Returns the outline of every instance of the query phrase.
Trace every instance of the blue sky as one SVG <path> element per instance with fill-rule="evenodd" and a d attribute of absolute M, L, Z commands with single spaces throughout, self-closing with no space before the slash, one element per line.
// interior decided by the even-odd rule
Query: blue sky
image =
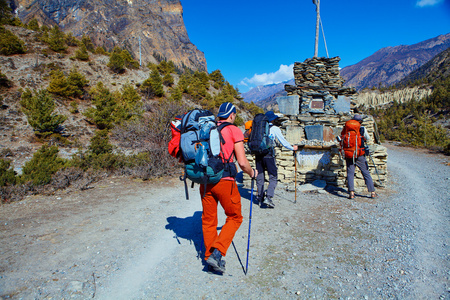
<path fill-rule="evenodd" d="M 181 0 L 184 12 L 183 17 L 190 40 L 205 55 L 209 72 L 219 69 L 227 81 L 244 93 L 256 86 L 282 82 L 293 77 L 292 68 L 293 62 L 302 62 L 314 55 L 315 26 L 316 22 L 316 7 L 311 0 L 281 0 L 277 1 L 261 0 L 228 0 L 224 1 L 210 0 Z M 440 35 L 450 33 L 450 0 L 379 0 L 375 1 L 365 0 L 321 0 L 320 6 L 321 18 L 329 57 L 340 56 L 340 68 L 357 63 L 383 47 L 414 44 Z M 319 56 L 327 57 L 323 36 L 321 32 L 319 43 Z"/>

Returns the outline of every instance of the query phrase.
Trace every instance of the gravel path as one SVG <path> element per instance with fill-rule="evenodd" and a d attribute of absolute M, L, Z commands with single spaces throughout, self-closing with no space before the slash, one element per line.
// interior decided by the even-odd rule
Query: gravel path
<path fill-rule="evenodd" d="M 406 148 L 388 146 L 389 187 L 378 189 L 379 199 L 370 199 L 366 191 L 357 192 L 357 199 L 349 200 L 344 190 L 317 191 L 297 194 L 297 204 L 293 193 L 284 191 L 279 185 L 275 198 L 276 209 L 261 209 L 253 204 L 248 273 L 244 273 L 247 255 L 248 225 L 250 190 L 242 188 L 244 221 L 227 253 L 227 272 L 222 276 L 208 274 L 201 258 L 201 206 L 197 188 L 190 189 L 191 200 L 184 200 L 184 186 L 176 179 L 145 182 L 114 178 L 96 184 L 95 188 L 83 192 L 61 193 L 48 197 L 30 197 L 23 201 L 0 206 L 0 299 L 287 299 L 450 299 L 450 238 L 449 192 L 450 168 L 447 164 L 448 158 Z M 225 221 L 221 214 L 219 224 Z"/>

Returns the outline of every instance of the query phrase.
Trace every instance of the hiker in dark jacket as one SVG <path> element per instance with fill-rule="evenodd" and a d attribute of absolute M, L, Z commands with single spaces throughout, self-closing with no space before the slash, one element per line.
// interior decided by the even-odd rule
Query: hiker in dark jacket
<path fill-rule="evenodd" d="M 374 198 L 378 195 L 375 192 L 374 184 L 369 170 L 367 161 L 365 155 L 366 155 L 365 150 L 363 155 L 359 155 L 355 158 L 346 158 L 347 182 L 348 189 L 349 193 L 349 199 L 355 199 L 354 182 L 354 178 L 356 165 L 359 168 L 362 174 L 369 192 L 371 193 L 369 197 Z M 365 127 L 361 126 L 360 129 L 360 133 L 362 141 L 362 147 L 369 141 L 370 137 Z M 357 114 L 351 119 L 358 121 L 361 125 L 362 121 L 362 116 Z M 341 134 L 342 135 L 345 131 L 345 126 Z"/>
<path fill-rule="evenodd" d="M 275 156 L 275 150 L 273 147 L 267 155 L 255 155 L 256 167 L 258 174 L 256 181 L 258 193 L 258 200 L 262 208 L 274 208 L 275 206 L 273 199 L 278 178 L 277 168 Z M 272 141 L 273 146 L 277 140 L 282 146 L 295 152 L 298 148 L 296 145 L 292 146 L 284 137 L 279 127 L 272 124 L 278 117 L 273 111 L 269 111 L 265 114 L 270 123 L 269 136 Z M 267 171 L 269 178 L 269 183 L 266 191 L 264 190 L 265 176 L 265 171 Z"/>
<path fill-rule="evenodd" d="M 228 172 L 217 184 L 208 184 L 205 192 L 205 185 L 200 185 L 200 193 L 202 197 L 202 204 L 203 208 L 202 219 L 202 225 L 205 247 L 205 260 L 211 270 L 218 273 L 223 273 L 225 270 L 225 262 L 221 257 L 226 255 L 228 248 L 232 242 L 235 234 L 241 224 L 243 219 L 241 211 L 241 197 L 239 193 L 235 178 L 237 172 Z M 252 169 L 245 155 L 244 144 L 243 145 L 244 137 L 242 131 L 234 125 L 224 127 L 220 132 L 225 142 L 222 146 L 221 157 L 224 162 L 231 157 L 232 169 L 236 170 L 235 163 L 233 160 L 234 155 L 241 169 L 251 177 L 255 178 L 258 173 L 255 169 Z M 236 108 L 232 103 L 227 102 L 220 105 L 218 116 L 219 120 L 218 125 L 227 122 L 234 123 L 236 116 Z M 218 222 L 217 211 L 218 202 L 222 206 L 227 217 L 225 223 L 218 235 L 217 228 Z"/>

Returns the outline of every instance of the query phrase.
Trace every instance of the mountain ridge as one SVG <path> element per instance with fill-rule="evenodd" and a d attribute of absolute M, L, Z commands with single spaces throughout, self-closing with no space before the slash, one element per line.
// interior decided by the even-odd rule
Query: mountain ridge
<path fill-rule="evenodd" d="M 341 75 L 346 81 L 344 86 L 354 87 L 358 90 L 375 87 L 382 86 L 386 87 L 394 84 L 398 82 L 410 73 L 415 70 L 446 49 L 450 47 L 450 33 L 442 35 L 411 45 L 407 45 L 391 46 L 382 48 L 368 57 L 353 65 L 345 67 L 340 71 Z"/>
<path fill-rule="evenodd" d="M 397 83 L 410 73 L 418 69 L 436 56 L 450 47 L 450 32 L 412 45 L 389 46 L 380 49 L 370 56 L 353 65 L 342 68 L 340 72 L 341 75 L 346 81 L 343 86 L 354 86 L 359 90 L 370 87 L 378 86 L 381 80 L 382 85 L 386 86 Z M 242 94 L 244 101 L 248 102 L 252 101 L 262 107 L 266 107 L 275 103 L 276 95 L 281 95 L 284 91 L 284 86 L 285 82 L 276 85 L 278 89 L 274 89 L 272 84 L 267 86 L 271 88 L 266 90 L 265 86 L 260 86 Z M 383 60 L 384 56 L 388 58 L 388 61 Z M 264 92 L 259 94 L 258 89 Z M 274 90 L 269 94 L 268 90 Z M 377 76 L 377 72 L 382 75 Z M 405 54 L 410 53 L 409 57 Z"/>

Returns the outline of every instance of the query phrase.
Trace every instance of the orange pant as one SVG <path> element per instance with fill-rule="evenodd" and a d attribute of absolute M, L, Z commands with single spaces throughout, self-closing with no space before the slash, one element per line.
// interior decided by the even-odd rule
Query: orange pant
<path fill-rule="evenodd" d="M 207 185 L 205 194 L 203 197 L 205 185 L 200 185 L 200 191 L 202 198 L 203 213 L 202 216 L 202 226 L 205 246 L 206 250 L 205 255 L 205 260 L 212 254 L 211 248 L 215 248 L 219 250 L 224 257 L 232 241 L 236 232 L 239 228 L 243 219 L 241 211 L 241 198 L 235 180 L 222 180 L 214 185 Z M 218 220 L 217 213 L 217 206 L 219 202 L 223 208 L 227 217 L 225 223 L 222 227 L 219 235 L 217 231 Z"/>

